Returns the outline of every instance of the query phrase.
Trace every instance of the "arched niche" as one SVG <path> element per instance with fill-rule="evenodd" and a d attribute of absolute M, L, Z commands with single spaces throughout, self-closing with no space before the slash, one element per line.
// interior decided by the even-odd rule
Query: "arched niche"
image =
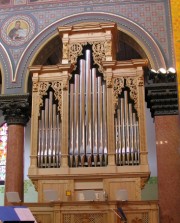
<path fill-rule="evenodd" d="M 30 90 L 29 75 L 28 66 L 35 64 L 53 64 L 61 61 L 61 53 L 62 49 L 61 42 L 57 29 L 57 26 L 78 24 L 78 23 L 95 21 L 102 22 L 108 22 L 108 21 L 117 23 L 119 31 L 119 52 L 117 55 L 117 60 L 130 59 L 135 59 L 130 57 L 132 56 L 136 58 L 147 58 L 149 62 L 149 67 L 152 68 L 157 69 L 160 67 L 166 67 L 165 61 L 162 53 L 158 46 L 151 36 L 142 28 L 138 25 L 131 21 L 123 17 L 108 13 L 100 13 L 82 13 L 74 15 L 67 17 L 55 22 L 48 27 L 40 33 L 38 35 L 27 47 L 22 55 L 19 63 L 16 70 L 15 75 L 15 79 L 17 79 L 17 83 L 21 82 L 24 86 L 24 91 L 26 92 Z"/>

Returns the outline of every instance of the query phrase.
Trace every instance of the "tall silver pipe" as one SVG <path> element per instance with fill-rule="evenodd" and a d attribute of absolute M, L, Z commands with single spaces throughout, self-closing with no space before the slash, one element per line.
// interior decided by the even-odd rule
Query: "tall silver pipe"
<path fill-rule="evenodd" d="M 126 150 L 127 164 L 129 165 L 130 158 L 130 154 L 129 141 L 129 114 L 128 109 L 129 111 L 128 104 L 128 94 L 127 96 L 128 92 L 126 91 L 124 91 L 124 98 L 125 102 L 124 107 L 125 105 L 125 129 L 126 145 Z"/>
<path fill-rule="evenodd" d="M 136 120 L 136 124 L 137 134 L 137 164 L 141 163 L 140 162 L 140 146 L 139 133 L 139 124 L 138 120 Z"/>
<path fill-rule="evenodd" d="M 41 129 L 42 133 L 41 148 L 42 148 L 41 151 L 41 159 L 40 164 L 41 162 L 41 167 L 43 167 L 44 160 L 45 150 L 45 112 L 43 109 L 41 112 Z"/>
<path fill-rule="evenodd" d="M 48 122 L 49 130 L 49 136 L 48 151 L 48 161 L 49 167 L 51 167 L 52 159 L 53 146 L 52 145 L 52 132 L 53 116 L 53 107 L 52 109 L 53 103 L 53 93 L 51 90 L 49 93 L 49 106 L 48 104 L 49 110 L 49 118 Z"/>
<path fill-rule="evenodd" d="M 107 164 L 107 156 L 108 158 L 107 151 L 107 92 L 106 85 L 107 84 L 103 83 L 103 140 L 104 138 L 103 143 L 104 157 L 105 167 Z"/>
<path fill-rule="evenodd" d="M 114 130 L 115 134 L 115 140 L 116 144 L 115 142 L 115 147 L 116 155 L 115 153 L 116 159 L 116 165 L 119 165 L 119 154 L 118 139 L 118 130 L 117 117 L 115 117 L 114 121 L 115 125 L 114 123 L 115 127 L 115 132 Z"/>
<path fill-rule="evenodd" d="M 122 133 L 121 138 L 122 144 L 122 148 L 121 152 L 122 156 L 122 165 L 125 165 L 125 158 L 126 154 L 125 145 L 125 125 L 124 121 L 125 123 L 124 116 L 124 111 L 125 113 L 124 106 L 124 98 L 121 98 L 121 125 Z"/>
<path fill-rule="evenodd" d="M 38 123 L 39 128 L 38 133 L 38 151 L 37 156 L 38 154 L 37 159 L 37 166 L 40 167 L 41 165 L 41 158 L 42 144 L 42 129 L 41 120 L 39 120 L 39 125 Z"/>
<path fill-rule="evenodd" d="M 129 118 L 130 132 L 130 152 L 132 165 L 134 162 L 133 152 L 134 150 L 134 145 L 133 140 L 134 136 L 132 135 L 134 135 L 133 126 L 133 116 L 132 109 L 132 105 L 133 104 L 129 103 Z"/>
<path fill-rule="evenodd" d="M 49 134 L 48 127 L 49 129 L 48 123 L 49 125 L 48 121 L 49 105 L 49 100 L 47 97 L 45 100 L 45 149 L 44 153 L 45 167 L 47 167 L 48 161 L 47 163 L 48 155 L 48 150 L 49 138 Z"/>
<path fill-rule="evenodd" d="M 60 139 L 61 131 L 60 133 L 61 129 L 61 126 L 59 114 L 56 115 L 57 125 L 56 123 L 57 127 L 57 142 L 56 147 L 57 145 L 56 154 L 56 159 L 57 161 L 56 166 L 59 167 L 60 167 L 61 163 L 61 144 Z"/>
<path fill-rule="evenodd" d="M 56 167 L 56 162 L 57 164 L 56 157 L 56 138 L 57 132 L 56 117 L 56 113 L 57 107 L 56 109 L 56 104 L 53 104 L 53 138 L 52 142 L 53 140 L 53 144 L 52 157 L 53 167 Z"/>
<path fill-rule="evenodd" d="M 133 143 L 134 141 L 134 164 L 137 164 L 138 159 L 137 152 L 137 129 L 136 124 L 137 126 L 136 121 L 136 115 L 133 111 L 133 125 L 134 135 L 133 133 L 134 138 Z"/>
<path fill-rule="evenodd" d="M 119 163 L 117 164 L 121 165 L 121 148 L 122 150 L 121 141 L 121 115 L 119 106 L 118 104 L 117 115 L 117 119 L 118 133 L 118 144 L 117 142 L 118 148 L 117 147 L 118 151 L 118 159 Z"/>
<path fill-rule="evenodd" d="M 73 165 L 74 148 L 74 115 L 73 117 L 74 111 L 74 84 L 70 84 L 70 132 L 69 130 L 70 134 L 70 148 L 69 146 L 70 150 L 69 148 L 70 162 L 70 167 L 74 166 Z"/>
<path fill-rule="evenodd" d="M 92 102 L 93 106 L 93 151 L 94 161 L 94 165 L 97 166 L 97 160 L 98 156 L 97 147 L 97 83 L 96 72 L 96 68 L 93 68 L 92 71 L 92 94 L 93 104 Z"/>
<path fill-rule="evenodd" d="M 91 137 L 91 80 L 90 63 L 90 50 L 86 50 L 86 153 L 88 162 L 88 166 L 91 166 L 91 156 L 92 152 Z"/>
<path fill-rule="evenodd" d="M 103 146 L 102 131 L 102 79 L 99 75 L 97 82 L 98 80 L 98 150 L 100 162 L 100 166 L 102 166 L 103 158 L 104 151 L 103 150 Z"/>
<path fill-rule="evenodd" d="M 74 133 L 75 137 L 75 147 L 74 151 L 75 159 L 75 164 L 77 168 L 79 161 L 79 75 L 77 74 L 75 74 L 75 89 L 74 87 L 75 99 L 74 107 L 75 111 L 74 113 L 75 129 L 74 128 L 75 135 Z"/>
<path fill-rule="evenodd" d="M 84 166 L 85 156 L 85 60 L 82 60 L 81 58 L 80 63 L 80 152 L 81 166 Z"/>

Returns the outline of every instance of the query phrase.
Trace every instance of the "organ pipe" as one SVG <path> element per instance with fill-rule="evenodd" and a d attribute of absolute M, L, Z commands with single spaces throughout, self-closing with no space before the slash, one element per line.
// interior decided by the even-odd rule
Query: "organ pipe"
<path fill-rule="evenodd" d="M 39 132 L 38 137 L 39 135 L 38 150 L 38 167 L 40 168 L 44 168 L 59 167 L 60 165 L 60 124 L 59 115 L 57 111 L 57 105 L 53 103 L 53 93 L 51 90 L 48 95 L 49 97 L 45 99 L 45 105 L 44 109 L 42 109 L 40 113 L 39 126 Z"/>
<path fill-rule="evenodd" d="M 69 146 L 70 166 L 76 167 L 79 166 L 100 166 L 107 165 L 107 118 L 106 105 L 107 107 L 106 98 L 106 86 L 107 85 L 103 84 L 102 76 L 98 76 L 96 68 L 91 67 L 91 50 L 86 50 L 85 56 L 85 60 L 83 59 L 80 60 L 80 73 L 74 75 L 74 83 L 70 85 L 69 99 L 70 101 L 70 110 L 69 117 L 70 126 L 69 130 L 70 138 Z M 74 133 L 74 138 L 76 142 L 73 144 L 72 138 Z M 75 158 L 75 163 L 71 162 Z M 74 125 L 74 132 L 72 131 L 73 127 Z M 71 85 L 75 85 L 73 88 Z M 74 100 L 72 99 L 73 97 L 74 94 Z M 74 113 L 74 118 L 72 117 Z"/>
<path fill-rule="evenodd" d="M 136 114 L 133 110 L 133 106 L 132 102 L 130 102 L 128 94 L 129 94 L 127 90 L 124 91 L 124 92 L 118 100 L 118 105 L 116 110 L 116 114 L 114 119 L 115 129 L 115 143 L 116 165 L 135 165 L 139 164 L 139 130 L 138 119 L 136 118 Z"/>

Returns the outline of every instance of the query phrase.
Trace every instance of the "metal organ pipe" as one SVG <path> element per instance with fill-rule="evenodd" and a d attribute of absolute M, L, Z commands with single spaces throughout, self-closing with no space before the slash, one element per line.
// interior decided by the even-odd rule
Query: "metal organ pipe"
<path fill-rule="evenodd" d="M 116 114 L 114 119 L 115 127 L 115 142 L 116 146 L 115 150 L 116 158 L 116 165 L 135 165 L 139 164 L 139 130 L 138 119 L 136 118 L 136 114 L 133 110 L 133 105 L 129 100 L 128 93 L 129 92 L 125 90 L 123 96 L 124 94 L 124 96 L 118 99 L 118 105 L 116 110 Z"/>
<path fill-rule="evenodd" d="M 74 109 L 74 84 L 70 84 L 70 101 L 69 99 L 70 103 L 70 147 L 69 151 L 70 159 L 70 167 L 74 166 L 73 165 L 73 161 L 74 149 L 74 115 L 73 117 Z"/>
<path fill-rule="evenodd" d="M 81 141 L 80 148 L 80 153 L 81 165 L 84 166 L 85 158 L 85 61 L 81 59 L 80 62 L 80 143 Z"/>
<path fill-rule="evenodd" d="M 70 140 L 69 144 L 70 166 L 76 167 L 79 166 L 100 166 L 107 165 L 107 121 L 106 114 L 107 116 L 106 105 L 106 85 L 102 83 L 102 76 L 97 77 L 96 68 L 91 68 L 91 50 L 86 50 L 85 60 L 83 59 L 80 60 L 80 74 L 74 74 L 74 83 L 75 84 L 70 84 L 70 94 L 69 92 L 70 103 L 70 119 L 70 129 L 69 127 Z M 74 143 L 72 142 L 73 134 L 75 139 Z M 73 164 L 73 158 L 76 161 Z M 74 94 L 74 101 L 72 100 L 73 96 Z M 74 119 L 72 117 L 74 113 Z M 74 88 L 71 86 L 74 85 Z"/>
<path fill-rule="evenodd" d="M 75 139 L 74 137 L 75 143 L 75 147 L 74 151 L 75 159 L 75 165 L 78 166 L 79 158 L 79 75 L 77 74 L 75 74 L 75 89 L 74 87 L 75 93 L 74 108 L 75 112 L 74 113 L 75 117 L 74 115 L 75 125 L 74 132 L 75 134 L 74 133 Z"/>
<path fill-rule="evenodd" d="M 44 109 L 42 109 L 40 113 L 39 126 L 39 130 L 38 157 L 38 167 L 43 168 L 59 167 L 60 165 L 60 124 L 59 115 L 57 111 L 57 107 L 56 104 L 53 104 L 53 93 L 51 90 L 49 93 L 49 98 L 45 98 L 45 105 Z"/>

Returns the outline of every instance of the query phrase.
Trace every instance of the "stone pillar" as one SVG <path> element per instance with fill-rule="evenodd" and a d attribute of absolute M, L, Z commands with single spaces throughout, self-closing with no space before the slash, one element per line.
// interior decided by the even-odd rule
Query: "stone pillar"
<path fill-rule="evenodd" d="M 4 118 L 8 125 L 8 131 L 7 150 L 6 169 L 5 192 L 18 192 L 22 202 L 24 198 L 24 127 L 28 121 L 30 116 L 30 111 L 29 94 L 24 95 L 0 95 L 0 108 L 3 112 Z M 10 205 L 7 201 L 5 195 L 5 205 Z"/>
<path fill-rule="evenodd" d="M 172 115 L 170 116 L 156 116 L 155 119 L 156 141 L 157 158 L 158 184 L 158 193 L 160 209 L 160 215 L 161 223 L 179 223 L 180 203 L 180 121 L 178 115 Z"/>
<path fill-rule="evenodd" d="M 160 216 L 160 223 L 179 223 L 180 203 L 180 194 L 179 190 L 180 186 L 180 121 L 178 113 L 177 85 L 175 81 L 167 81 L 175 79 L 173 77 L 165 78 L 165 74 L 158 76 L 160 74 L 154 74 L 155 79 L 154 79 L 153 83 L 146 85 L 146 98 L 147 104 L 155 121 L 156 139 L 157 161 L 158 185 L 158 196 L 159 200 Z M 162 78 L 161 77 L 165 79 L 161 82 Z"/>

